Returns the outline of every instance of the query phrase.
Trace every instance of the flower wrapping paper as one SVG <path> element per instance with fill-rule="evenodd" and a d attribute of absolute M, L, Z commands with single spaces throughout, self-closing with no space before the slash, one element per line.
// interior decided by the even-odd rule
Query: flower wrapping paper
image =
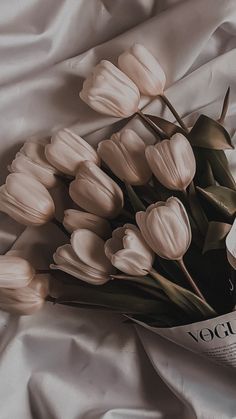
<path fill-rule="evenodd" d="M 0 111 L 1 130 L 0 139 L 1 184 L 6 177 L 6 168 L 25 139 L 31 136 L 39 138 L 69 124 L 92 145 L 125 125 L 112 118 L 99 115 L 84 104 L 79 97 L 83 81 L 93 67 L 103 58 L 115 61 L 122 51 L 136 42 L 146 45 L 162 64 L 167 76 L 167 94 L 190 127 L 201 112 L 216 119 L 226 89 L 230 84 L 232 93 L 226 125 L 233 136 L 235 131 L 236 78 L 236 6 L 234 0 L 199 0 L 167 1 L 142 0 L 118 1 L 53 0 L 42 8 L 38 0 L 7 1 L 3 0 L 0 27 L 1 84 Z M 112 419 L 165 418 L 230 419 L 236 416 L 235 389 L 236 379 L 235 370 L 212 362 L 141 327 L 123 323 L 122 317 L 85 311 L 47 305 L 43 311 L 31 317 L 19 318 L 0 313 L 0 373 L 3 378 L 0 384 L 1 419 L 67 418 Z M 0 224 L 0 245 L 2 253 L 10 249 L 13 254 L 23 254 L 42 270 L 51 259 L 52 253 L 63 238 L 55 226 L 45 226 L 40 231 L 34 228 L 24 228 L 1 213 Z M 171 117 L 157 99 L 150 101 L 143 96 L 142 103 L 146 112 Z M 135 128 L 148 143 L 154 139 L 139 120 L 134 120 L 125 126 Z M 235 152 L 228 155 L 232 170 L 236 174 Z M 53 194 L 60 200 L 56 189 Z M 226 315 L 235 318 L 235 313 Z"/>

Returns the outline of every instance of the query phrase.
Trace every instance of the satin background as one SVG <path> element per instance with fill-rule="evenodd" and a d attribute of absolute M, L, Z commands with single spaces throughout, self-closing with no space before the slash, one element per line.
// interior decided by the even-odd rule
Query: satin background
<path fill-rule="evenodd" d="M 145 44 L 161 62 L 167 75 L 167 95 L 190 127 L 201 112 L 217 119 L 226 89 L 231 85 L 231 99 L 226 125 L 234 139 L 236 123 L 236 0 L 49 0 L 44 2 L 37 0 L 1 0 L 0 29 L 0 86 L 0 175 L 2 184 L 7 172 L 6 168 L 25 139 L 31 136 L 38 138 L 49 135 L 60 127 L 72 125 L 77 132 L 93 145 L 128 123 L 97 114 L 80 101 L 78 94 L 84 78 L 95 64 L 102 58 L 110 59 L 115 63 L 118 55 L 136 41 Z M 46 304 L 42 311 L 30 317 L 16 317 L 0 312 L 0 419 L 194 419 L 231 419 L 236 417 L 236 403 L 235 399 L 236 377 L 235 372 L 207 361 L 141 328 L 128 324 L 119 316 Z M 2 254 L 13 246 L 11 252 L 24 255 L 34 263 L 36 268 L 46 267 L 55 248 L 64 241 L 64 237 L 55 226 L 49 225 L 40 229 L 24 228 L 1 213 L 0 222 L 0 250 Z M 141 104 L 146 111 L 173 118 L 157 99 L 152 101 L 144 97 Z M 152 136 L 138 119 L 127 124 L 139 130 L 147 141 L 152 141 Z M 61 211 L 70 204 L 61 201 L 62 191 L 53 191 Z M 236 175 L 236 153 L 231 151 L 228 155 L 232 169 Z"/>

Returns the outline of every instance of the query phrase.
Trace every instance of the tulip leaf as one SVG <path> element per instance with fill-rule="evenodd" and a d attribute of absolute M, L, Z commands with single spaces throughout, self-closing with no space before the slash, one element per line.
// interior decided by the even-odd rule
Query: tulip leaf
<path fill-rule="evenodd" d="M 222 108 L 221 114 L 219 119 L 218 121 L 221 125 L 224 121 L 228 110 L 229 103 L 230 89 L 230 88 L 229 86 L 228 88 L 225 95 Z"/>
<path fill-rule="evenodd" d="M 188 196 L 189 200 L 189 203 L 193 217 L 202 235 L 203 235 L 204 237 L 208 227 L 208 220 L 202 207 L 197 196 L 195 188 L 194 183 L 192 182 L 189 187 L 189 192 Z"/>
<path fill-rule="evenodd" d="M 144 116 L 146 116 L 154 122 L 157 126 L 161 128 L 164 133 L 169 137 L 177 133 L 181 133 L 186 136 L 186 132 L 179 126 L 160 117 L 148 114 Z"/>
<path fill-rule="evenodd" d="M 151 274 L 158 283 L 162 288 L 170 299 L 173 302 L 185 312 L 192 315 L 201 313 L 202 317 L 208 318 L 216 316 L 217 314 L 213 308 L 206 302 L 201 299 L 196 295 L 190 291 L 168 280 L 158 273 L 152 271 Z"/>
<path fill-rule="evenodd" d="M 228 161 L 225 155 L 224 151 L 218 150 L 204 150 L 205 154 L 206 157 L 210 164 L 215 180 L 221 185 L 236 190 L 236 184 L 234 179 L 230 171 Z"/>
<path fill-rule="evenodd" d="M 233 147 L 229 133 L 226 130 L 221 124 L 205 115 L 201 115 L 196 122 L 188 135 L 190 142 L 193 146 L 216 150 L 232 149 Z"/>
<path fill-rule="evenodd" d="M 134 190 L 132 186 L 126 183 L 125 184 L 127 192 L 129 198 L 133 208 L 135 212 L 141 211 L 145 211 L 146 209 L 146 208 Z"/>
<path fill-rule="evenodd" d="M 210 163 L 207 158 L 206 150 L 202 148 L 198 147 L 194 147 L 194 149 L 193 149 L 196 161 L 196 168 L 195 183 L 199 186 L 204 188 L 213 185 L 215 185 L 216 182 L 213 173 Z"/>
<path fill-rule="evenodd" d="M 211 250 L 222 249 L 226 248 L 225 241 L 226 237 L 230 230 L 232 226 L 230 224 L 226 223 L 211 221 L 209 224 L 205 240 L 203 251 L 203 253 L 205 253 Z"/>
<path fill-rule="evenodd" d="M 199 187 L 197 189 L 203 198 L 225 217 L 227 221 L 233 221 L 236 215 L 236 192 L 231 189 L 221 186 L 211 186 L 204 189 Z"/>

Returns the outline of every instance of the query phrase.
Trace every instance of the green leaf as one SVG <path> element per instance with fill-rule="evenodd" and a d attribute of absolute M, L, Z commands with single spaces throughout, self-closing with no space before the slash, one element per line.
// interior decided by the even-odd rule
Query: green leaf
<path fill-rule="evenodd" d="M 210 305 L 209 305 L 192 292 L 175 284 L 156 272 L 152 271 L 151 274 L 158 283 L 162 288 L 170 299 L 173 302 L 187 314 L 193 317 L 199 318 L 200 314 L 204 318 L 208 318 L 216 316 L 217 314 Z"/>
<path fill-rule="evenodd" d="M 157 116 L 147 114 L 146 116 L 153 121 L 156 125 L 162 129 L 162 131 L 166 133 L 168 137 L 170 137 L 176 133 L 181 133 L 186 136 L 186 134 L 184 130 L 179 126 L 164 119 Z"/>
<path fill-rule="evenodd" d="M 221 186 L 211 186 L 204 189 L 199 187 L 197 189 L 204 199 L 214 207 L 218 211 L 229 221 L 233 221 L 236 215 L 236 192 L 228 188 Z"/>
<path fill-rule="evenodd" d="M 225 95 L 224 99 L 221 113 L 220 117 L 218 121 L 220 124 L 224 123 L 225 118 L 228 110 L 229 102 L 230 91 L 230 87 L 228 87 L 228 88 Z"/>
<path fill-rule="evenodd" d="M 214 177 L 219 184 L 226 187 L 236 190 L 236 184 L 234 179 L 230 171 L 228 161 L 225 155 L 224 151 L 216 150 L 205 150 L 205 155 L 211 166 Z"/>
<path fill-rule="evenodd" d="M 135 212 L 141 211 L 145 211 L 146 209 L 146 208 L 134 190 L 132 186 L 126 183 L 127 184 L 125 184 L 128 196 Z"/>
<path fill-rule="evenodd" d="M 214 177 L 212 169 L 207 157 L 206 149 L 201 148 L 197 147 L 194 147 L 193 149 L 196 161 L 196 173 L 195 178 L 194 180 L 197 185 L 204 188 L 205 187 L 213 185 L 216 183 Z"/>
<path fill-rule="evenodd" d="M 200 116 L 194 125 L 189 134 L 189 138 L 190 142 L 193 146 L 206 148 L 209 149 L 219 150 L 230 149 L 234 148 L 231 142 L 231 139 L 229 134 L 226 130 L 221 124 L 214 120 L 204 115 L 200 115 Z"/>
<path fill-rule="evenodd" d="M 190 208 L 195 221 L 202 235 L 205 236 L 206 231 L 208 227 L 208 220 L 202 208 L 197 195 L 196 192 L 194 184 L 192 182 L 189 187 L 188 194 Z"/>
<path fill-rule="evenodd" d="M 209 224 L 205 240 L 203 251 L 203 253 L 205 253 L 211 250 L 222 249 L 226 248 L 225 247 L 225 239 L 232 226 L 230 224 L 219 222 L 211 221 Z"/>

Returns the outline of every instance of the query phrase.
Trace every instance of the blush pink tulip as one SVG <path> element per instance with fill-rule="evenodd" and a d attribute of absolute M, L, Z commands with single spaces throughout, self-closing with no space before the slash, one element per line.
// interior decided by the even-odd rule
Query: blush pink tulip
<path fill-rule="evenodd" d="M 5 185 L 0 186 L 0 210 L 6 213 L 11 217 L 20 223 L 27 225 L 38 226 L 46 223 L 53 218 L 55 211 L 54 203 L 47 189 L 40 182 L 24 173 L 12 173 L 7 177 Z"/>
<path fill-rule="evenodd" d="M 142 139 L 131 129 L 126 129 L 123 131 L 112 135 L 111 139 L 102 141 L 98 144 L 98 153 L 102 159 L 117 177 L 131 185 L 143 185 L 147 183 L 151 177 L 151 171 L 146 161 L 145 152 L 146 145 Z"/>
<path fill-rule="evenodd" d="M 86 161 L 80 164 L 76 178 L 70 185 L 69 193 L 73 201 L 80 207 L 86 211 L 104 218 L 115 218 L 120 212 L 123 206 L 123 195 L 122 191 L 118 185 L 106 174 L 98 167 L 94 163 Z"/>
<path fill-rule="evenodd" d="M 192 236 L 191 233 L 191 229 L 187 213 L 184 206 L 179 199 L 172 197 L 165 202 L 158 202 L 149 206 L 145 213 L 143 211 L 136 213 L 136 220 L 138 225 L 145 240 L 155 253 L 165 259 L 176 260 L 181 260 L 186 252 L 190 245 Z"/>
<path fill-rule="evenodd" d="M 67 244 L 59 247 L 53 257 L 55 264 L 50 265 L 52 269 L 58 269 L 86 282 L 96 285 L 101 285 L 108 281 L 111 274 L 114 273 L 114 268 L 106 256 L 104 250 L 104 241 L 93 232 L 85 229 L 79 229 L 74 231 L 71 237 L 71 244 Z"/>
<path fill-rule="evenodd" d="M 61 130 L 54 134 L 51 139 L 51 143 L 46 146 L 45 151 L 46 156 L 49 162 L 61 172 L 71 176 L 75 176 L 79 165 L 82 161 L 88 160 L 93 162 L 98 165 L 100 164 L 100 160 L 98 155 L 96 151 L 82 138 L 70 129 L 66 128 Z"/>
<path fill-rule="evenodd" d="M 50 165 L 46 158 L 45 153 L 45 148 L 46 142 L 37 142 L 28 140 L 23 146 L 17 154 L 9 167 L 9 171 L 13 173 L 26 173 L 28 176 L 33 177 L 44 185 L 48 189 L 52 188 L 57 184 L 57 180 L 56 176 L 59 172 L 54 167 Z"/>
<path fill-rule="evenodd" d="M 131 48 L 120 55 L 118 59 L 118 65 L 121 70 L 137 85 L 141 93 L 148 96 L 155 96 L 163 93 L 166 81 L 166 77 L 164 71 L 159 63 L 156 59 L 150 52 L 147 48 L 142 45 L 138 44 L 134 44 Z"/>
<path fill-rule="evenodd" d="M 35 270 L 28 261 L 20 257 L 7 255 L 0 255 L 0 288 L 14 288 L 14 289 L 23 287 L 28 285 L 31 281 L 35 275 Z"/>
<path fill-rule="evenodd" d="M 236 270 L 236 220 L 235 220 L 226 238 L 226 242 L 227 256 L 229 262 L 232 267 Z"/>
<path fill-rule="evenodd" d="M 42 308 L 44 304 L 46 298 L 49 292 L 49 288 L 48 277 L 45 275 L 39 275 L 35 275 L 28 285 L 17 289 L 0 288 L 0 309 L 7 312 L 14 314 L 23 315 L 29 315 L 34 313 Z"/>
<path fill-rule="evenodd" d="M 184 191 L 193 179 L 196 171 L 196 163 L 192 147 L 186 137 L 179 133 L 173 135 L 170 140 L 167 139 L 160 142 L 155 145 L 151 145 L 147 147 L 145 152 L 148 163 L 154 175 L 160 183 L 162 183 L 167 189 Z"/>
<path fill-rule="evenodd" d="M 102 60 L 93 70 L 92 74 L 84 82 L 82 91 L 79 93 L 82 100 L 95 110 L 100 113 L 112 116 L 122 118 L 128 117 L 134 114 L 138 109 L 140 98 L 139 90 L 132 80 L 128 77 L 114 65 L 110 62 L 106 60 Z"/>
<path fill-rule="evenodd" d="M 105 219 L 94 214 L 89 213 L 73 209 L 67 209 L 64 213 L 63 225 L 70 234 L 77 229 L 87 229 L 93 232 L 103 239 L 106 239 L 111 236 L 112 231 L 109 222 Z"/>
<path fill-rule="evenodd" d="M 113 231 L 112 238 L 106 241 L 105 246 L 105 254 L 114 266 L 121 271 L 129 275 L 136 276 L 143 276 L 148 274 L 151 270 L 154 258 L 154 254 L 143 238 L 139 230 L 135 225 L 130 224 L 126 224 L 122 227 L 118 228 Z"/>

